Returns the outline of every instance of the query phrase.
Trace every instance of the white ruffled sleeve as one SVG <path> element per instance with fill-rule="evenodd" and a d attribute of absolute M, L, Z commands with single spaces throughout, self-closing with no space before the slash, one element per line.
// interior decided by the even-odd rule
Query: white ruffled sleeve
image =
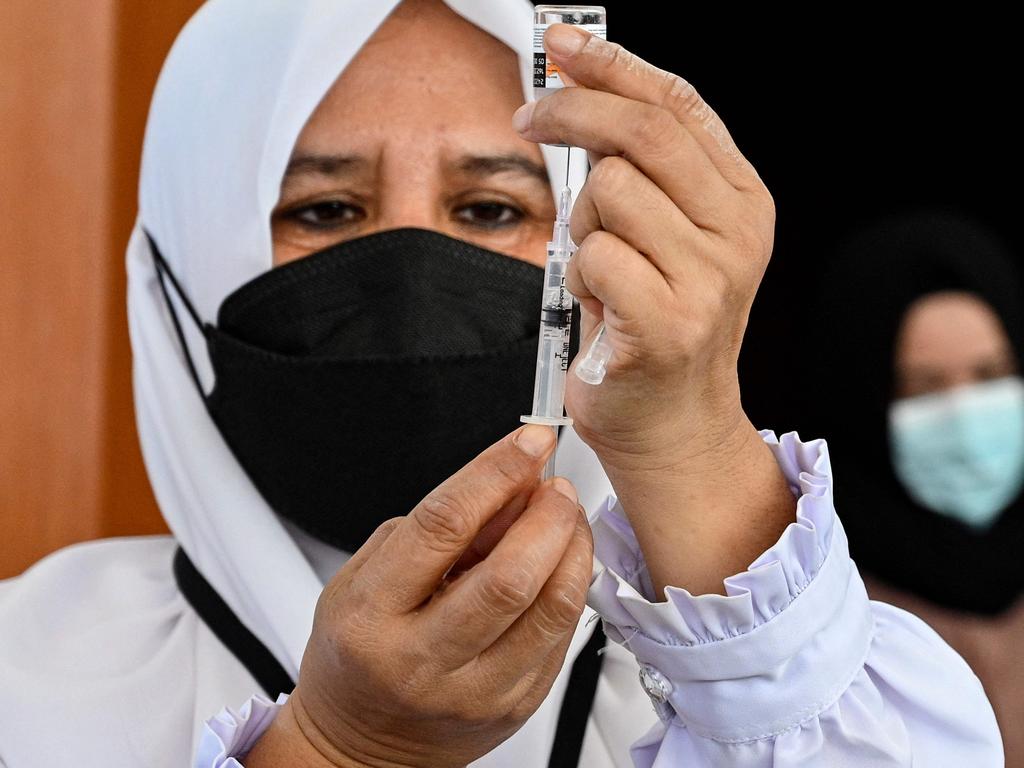
<path fill-rule="evenodd" d="M 254 695 L 237 710 L 227 707 L 205 722 L 204 730 L 193 764 L 193 768 L 243 768 L 240 761 L 252 748 L 271 723 L 288 698 L 287 694 L 281 693 L 274 703 L 260 695 Z"/>
<path fill-rule="evenodd" d="M 608 637 L 629 649 L 641 665 L 640 679 L 661 721 L 632 747 L 633 760 L 639 768 L 722 766 L 778 768 L 856 766 L 926 766 L 930 768 L 996 768 L 1003 765 L 1001 741 L 992 711 L 979 682 L 964 661 L 917 617 L 888 605 L 869 601 L 833 505 L 831 470 L 825 441 L 802 443 L 793 432 L 777 440 L 772 432 L 762 432 L 798 499 L 795 518 L 775 545 L 758 557 L 748 570 L 725 579 L 726 595 L 694 596 L 682 588 L 666 587 L 664 602 L 651 602 L 654 593 L 634 534 L 611 498 L 594 526 L 596 554 L 605 567 L 593 581 L 588 602 L 603 617 Z M 894 541 L 892 546 L 911 547 L 915 542 Z"/>

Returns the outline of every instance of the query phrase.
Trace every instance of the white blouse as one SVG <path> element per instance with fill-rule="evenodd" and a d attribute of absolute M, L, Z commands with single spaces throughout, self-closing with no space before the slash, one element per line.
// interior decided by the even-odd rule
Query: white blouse
<path fill-rule="evenodd" d="M 599 614 L 612 641 L 593 708 L 580 765 L 655 768 L 686 766 L 780 768 L 915 766 L 929 768 L 996 768 L 1003 765 L 1002 747 L 994 716 L 978 680 L 960 657 L 917 617 L 888 605 L 869 601 L 833 505 L 831 470 L 825 441 L 802 442 L 793 434 L 763 433 L 798 500 L 795 522 L 746 571 L 725 579 L 726 595 L 692 595 L 682 588 L 667 587 L 664 602 L 657 602 L 635 537 L 613 497 L 607 499 L 594 525 L 596 556 L 604 565 L 592 583 L 588 604 Z M 273 703 L 255 695 L 239 711 L 225 709 L 209 720 L 195 763 L 196 768 L 234 767 L 267 726 L 286 696 Z M 516 744 L 519 765 L 545 765 L 542 745 Z M 483 767 L 505 765 L 508 742 L 473 765 Z M 645 735 L 636 726 L 651 721 Z"/>

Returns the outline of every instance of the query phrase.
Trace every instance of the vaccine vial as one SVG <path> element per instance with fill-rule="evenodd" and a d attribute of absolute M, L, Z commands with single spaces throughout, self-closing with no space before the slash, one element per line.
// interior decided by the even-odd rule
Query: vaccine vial
<path fill-rule="evenodd" d="M 557 89 L 565 87 L 557 65 L 549 59 L 543 46 L 543 39 L 545 31 L 551 24 L 562 23 L 578 26 L 603 39 L 607 39 L 606 16 L 605 8 L 601 6 L 569 5 L 536 5 L 534 11 L 533 44 L 533 84 L 536 98 L 540 98 Z"/>

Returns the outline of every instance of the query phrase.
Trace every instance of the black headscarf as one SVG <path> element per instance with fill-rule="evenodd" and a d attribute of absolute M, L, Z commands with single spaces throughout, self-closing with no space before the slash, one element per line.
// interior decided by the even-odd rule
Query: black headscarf
<path fill-rule="evenodd" d="M 835 469 L 835 500 L 851 543 L 851 554 L 863 571 L 947 607 L 981 613 L 996 613 L 1009 606 L 1024 588 L 1024 498 L 1018 497 L 987 531 L 977 531 L 953 519 L 935 513 L 914 502 L 894 474 L 888 439 L 888 408 L 894 392 L 894 352 L 897 333 L 906 310 L 917 298 L 936 291 L 959 290 L 972 292 L 990 304 L 1001 319 L 1019 361 L 1024 361 L 1024 298 L 1021 279 L 1008 246 L 983 226 L 958 216 L 930 212 L 892 218 L 878 222 L 847 239 L 823 266 L 822 278 L 812 298 L 811 349 L 800 351 L 805 367 L 802 378 L 812 387 L 803 404 L 810 410 L 801 421 L 827 440 Z"/>

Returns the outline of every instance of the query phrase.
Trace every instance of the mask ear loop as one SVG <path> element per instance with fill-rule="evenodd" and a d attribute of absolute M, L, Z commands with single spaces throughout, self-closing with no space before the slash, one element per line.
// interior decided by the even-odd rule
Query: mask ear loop
<path fill-rule="evenodd" d="M 160 288 L 170 313 L 173 326 L 182 348 L 189 371 L 199 393 L 204 402 L 206 398 L 198 373 L 189 350 L 187 342 L 164 279 L 166 275 L 200 332 L 206 337 L 205 326 L 201 319 L 165 260 L 151 235 L 144 230 L 154 261 Z"/>

